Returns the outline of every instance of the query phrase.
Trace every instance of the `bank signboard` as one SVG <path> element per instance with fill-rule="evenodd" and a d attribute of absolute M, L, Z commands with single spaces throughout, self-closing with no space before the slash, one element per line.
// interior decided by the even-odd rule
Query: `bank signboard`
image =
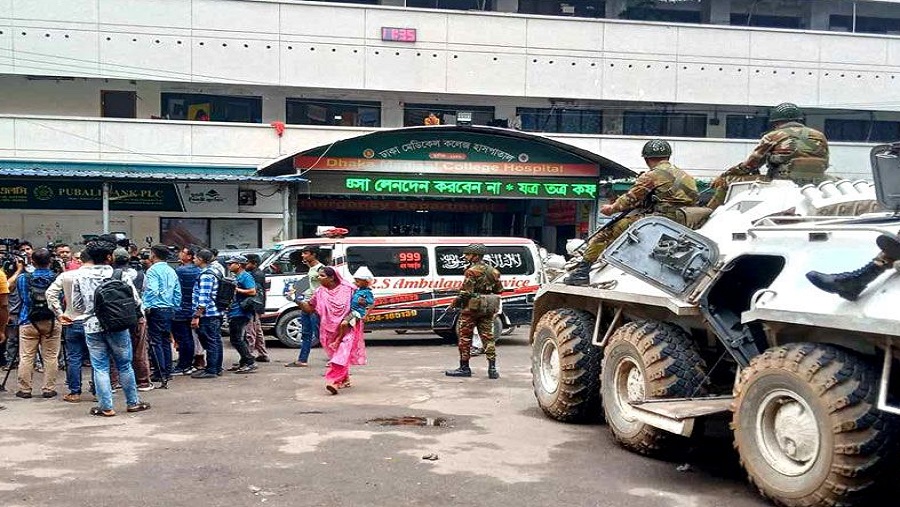
<path fill-rule="evenodd" d="M 111 182 L 109 186 L 109 208 L 114 211 L 123 211 L 220 212 L 237 210 L 237 185 L 176 184 L 164 182 Z M 48 180 L 0 180 L 0 209 L 101 210 L 103 197 L 102 182 Z"/>

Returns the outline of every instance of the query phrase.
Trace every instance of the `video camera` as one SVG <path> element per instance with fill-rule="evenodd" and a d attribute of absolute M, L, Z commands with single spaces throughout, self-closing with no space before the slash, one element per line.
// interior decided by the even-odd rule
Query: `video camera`
<path fill-rule="evenodd" d="M 17 263 L 21 262 L 25 262 L 25 257 L 19 253 L 20 240 L 16 238 L 0 238 L 0 266 L 8 277 L 16 271 Z"/>
<path fill-rule="evenodd" d="M 130 239 L 128 239 L 127 234 L 122 232 L 113 232 L 115 233 L 93 234 L 83 234 L 82 236 L 84 243 L 100 240 L 107 241 L 113 243 L 118 247 L 128 248 L 132 243 Z"/>

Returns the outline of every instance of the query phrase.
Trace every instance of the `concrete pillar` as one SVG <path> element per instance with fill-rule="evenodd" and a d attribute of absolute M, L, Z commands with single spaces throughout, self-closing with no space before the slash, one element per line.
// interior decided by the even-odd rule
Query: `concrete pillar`
<path fill-rule="evenodd" d="M 618 19 L 623 10 L 627 7 L 626 4 L 626 0 L 607 0 L 605 4 L 606 8 L 606 13 L 605 17 L 609 19 Z"/>
<path fill-rule="evenodd" d="M 396 100 L 386 100 L 382 102 L 381 117 L 381 127 L 388 128 L 396 128 L 403 127 L 403 122 L 404 110 L 401 102 Z"/>
<path fill-rule="evenodd" d="M 516 110 L 517 108 L 513 105 L 496 105 L 495 108 L 495 119 L 508 120 L 510 128 L 514 125 L 517 111 Z"/>
<path fill-rule="evenodd" d="M 389 6 L 406 7 L 405 3 L 406 4 L 405 0 L 380 0 L 380 5 Z"/>
<path fill-rule="evenodd" d="M 623 112 L 619 110 L 603 110 L 603 120 L 602 133 L 608 135 L 621 135 L 623 132 Z"/>
<path fill-rule="evenodd" d="M 496 0 L 495 3 L 496 4 L 495 9 L 498 12 L 518 13 L 519 1 L 517 0 Z"/>
<path fill-rule="evenodd" d="M 287 95 L 284 90 L 273 88 L 266 91 L 262 98 L 262 123 L 268 124 L 274 121 L 286 121 L 286 103 Z"/>
<path fill-rule="evenodd" d="M 830 25 L 830 16 L 831 12 L 829 8 L 828 2 L 808 2 L 809 7 L 807 23 L 806 24 L 808 29 L 827 31 Z"/>
<path fill-rule="evenodd" d="M 161 114 L 161 88 L 159 82 L 147 81 L 138 81 L 135 88 L 137 97 L 136 116 L 139 119 L 148 119 L 152 116 L 157 116 Z"/>
<path fill-rule="evenodd" d="M 703 6 L 705 22 L 710 24 L 729 25 L 730 23 L 731 7 L 731 0 L 707 0 Z"/>

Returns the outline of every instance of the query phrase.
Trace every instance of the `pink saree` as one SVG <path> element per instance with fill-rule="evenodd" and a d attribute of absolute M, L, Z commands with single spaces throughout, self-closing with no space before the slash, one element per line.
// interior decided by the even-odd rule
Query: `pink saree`
<path fill-rule="evenodd" d="M 338 339 L 341 322 L 349 315 L 351 296 L 356 288 L 341 278 L 340 274 L 335 271 L 335 278 L 337 285 L 331 289 L 321 286 L 316 290 L 311 302 L 320 318 L 319 336 L 322 347 L 329 359 L 326 371 L 326 384 L 338 386 L 349 380 L 349 369 L 351 365 L 365 365 L 367 361 L 363 332 L 363 324 L 361 320 Z"/>

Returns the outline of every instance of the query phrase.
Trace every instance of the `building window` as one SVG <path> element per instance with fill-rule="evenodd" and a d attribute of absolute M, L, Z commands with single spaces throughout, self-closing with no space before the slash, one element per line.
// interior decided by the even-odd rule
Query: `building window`
<path fill-rule="evenodd" d="M 893 142 L 900 138 L 900 122 L 893 121 L 852 120 L 846 119 L 825 119 L 825 133 L 827 138 L 832 141 L 865 142 Z"/>
<path fill-rule="evenodd" d="M 250 96 L 236 96 L 178 93 L 161 93 L 161 114 L 163 118 L 174 120 L 209 121 L 255 123 L 262 123 L 262 98 Z"/>
<path fill-rule="evenodd" d="M 659 7 L 653 2 L 636 2 L 626 8 L 617 16 L 621 19 L 686 23 L 702 23 L 702 16 L 699 7 L 695 10 L 675 9 L 667 9 Z"/>
<path fill-rule="evenodd" d="M 630 135 L 690 137 L 706 137 L 706 127 L 707 119 L 705 114 L 695 113 L 676 113 L 641 111 L 625 111 L 623 118 L 623 135 Z"/>
<path fill-rule="evenodd" d="M 286 104 L 286 123 L 290 124 L 377 127 L 381 126 L 381 106 L 379 102 L 327 100 L 302 99 L 288 98 Z"/>
<path fill-rule="evenodd" d="M 521 130 L 535 132 L 598 134 L 602 133 L 602 111 L 596 110 L 549 108 L 517 108 L 517 114 L 521 120 Z"/>
<path fill-rule="evenodd" d="M 406 0 L 406 7 L 443 9 L 462 10 L 492 10 L 493 0 Z"/>
<path fill-rule="evenodd" d="M 567 0 L 563 1 L 555 0 L 519 0 L 518 5 L 518 13 L 523 14 L 548 15 L 557 15 L 596 18 L 604 18 L 606 9 L 604 0 Z"/>
<path fill-rule="evenodd" d="M 768 125 L 768 117 L 755 116 L 749 115 L 726 115 L 726 138 L 735 139 L 756 139 L 761 138 L 763 134 L 769 130 Z"/>
<path fill-rule="evenodd" d="M 865 33 L 897 35 L 900 35 L 900 19 L 896 18 L 862 17 L 856 17 L 855 31 L 852 16 L 834 15 L 830 15 L 829 29 L 833 31 Z"/>
<path fill-rule="evenodd" d="M 732 13 L 730 17 L 730 24 L 734 26 L 748 26 L 774 28 L 797 29 L 804 28 L 802 19 L 800 17 L 780 16 L 739 13 Z"/>
<path fill-rule="evenodd" d="M 438 118 L 441 124 L 456 124 L 457 112 L 472 112 L 472 125 L 488 125 L 493 123 L 494 119 L 494 107 L 482 106 L 450 105 L 418 104 L 406 104 L 404 107 L 404 126 L 419 126 L 426 125 L 425 119 L 433 112 Z"/>

